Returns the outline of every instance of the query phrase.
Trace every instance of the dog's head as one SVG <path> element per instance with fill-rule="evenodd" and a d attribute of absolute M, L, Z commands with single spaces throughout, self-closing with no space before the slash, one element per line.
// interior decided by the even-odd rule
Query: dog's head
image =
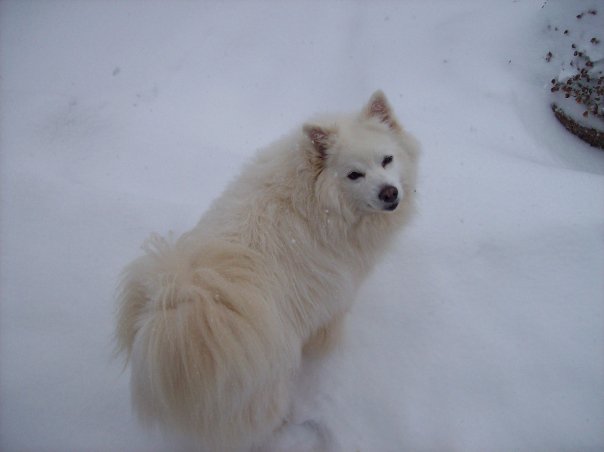
<path fill-rule="evenodd" d="M 303 129 L 307 139 L 307 151 L 311 165 L 315 168 L 317 176 L 316 193 L 327 208 L 345 208 L 356 213 L 387 213 L 395 211 L 412 190 L 415 182 L 415 171 L 417 152 L 415 142 L 405 133 L 399 124 L 387 100 L 381 91 L 376 91 L 359 116 L 340 118 L 326 125 L 306 124 Z"/>

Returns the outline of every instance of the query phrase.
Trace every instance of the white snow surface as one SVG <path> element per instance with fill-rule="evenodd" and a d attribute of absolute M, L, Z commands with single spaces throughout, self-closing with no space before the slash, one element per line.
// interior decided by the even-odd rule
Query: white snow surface
<path fill-rule="evenodd" d="M 121 360 L 112 358 L 116 284 L 122 267 L 139 254 L 142 241 L 153 232 L 178 234 L 189 229 L 255 150 L 275 140 L 317 112 L 360 109 L 375 89 L 384 89 L 404 126 L 423 142 L 418 215 L 363 286 L 346 323 L 341 344 L 327 359 L 305 364 L 294 400 L 294 423 L 269 447 L 276 451 L 592 451 L 604 449 L 604 154 L 567 133 L 550 112 L 548 87 L 557 70 L 546 62 L 548 12 L 566 8 L 570 17 L 596 4 L 600 21 L 604 18 L 603 2 L 495 1 L 159 2 L 160 1 L 2 1 L 0 9 L 0 447 L 4 451 L 168 451 L 184 447 L 179 441 L 140 426 L 130 408 L 128 378 Z"/>

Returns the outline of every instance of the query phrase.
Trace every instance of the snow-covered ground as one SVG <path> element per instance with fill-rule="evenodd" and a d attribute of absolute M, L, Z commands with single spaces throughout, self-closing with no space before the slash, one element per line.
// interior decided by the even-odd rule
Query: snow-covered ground
<path fill-rule="evenodd" d="M 551 43 L 545 25 L 561 13 L 572 16 L 595 5 L 604 26 L 603 2 L 478 1 L 338 2 L 284 2 L 2 1 L 0 14 L 0 449 L 42 451 L 175 450 L 179 442 L 140 428 L 129 406 L 128 374 L 113 356 L 114 288 L 122 266 L 138 254 L 141 242 L 153 231 L 179 233 L 189 229 L 251 154 L 319 111 L 358 109 L 378 87 L 387 93 L 402 123 L 423 142 L 419 214 L 364 286 L 348 319 L 340 348 L 326 360 L 306 365 L 295 399 L 295 420 L 307 426 L 284 437 L 274 450 L 391 451 L 579 451 L 604 449 L 604 152 L 585 145 L 558 125 L 548 106 L 548 83 L 560 71 L 543 60 Z"/>

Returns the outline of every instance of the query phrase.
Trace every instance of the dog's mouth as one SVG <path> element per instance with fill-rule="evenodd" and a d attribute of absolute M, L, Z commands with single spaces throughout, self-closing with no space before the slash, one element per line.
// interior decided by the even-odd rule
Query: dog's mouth
<path fill-rule="evenodd" d="M 368 203 L 366 204 L 366 208 L 371 211 L 376 212 L 391 212 L 395 210 L 396 210 L 400 203 L 400 200 L 397 200 L 390 203 L 379 203 L 382 204 L 378 206 L 374 204 Z"/>
<path fill-rule="evenodd" d="M 398 207 L 399 203 L 399 201 L 398 200 L 384 206 L 383 210 L 389 211 L 393 211 Z"/>

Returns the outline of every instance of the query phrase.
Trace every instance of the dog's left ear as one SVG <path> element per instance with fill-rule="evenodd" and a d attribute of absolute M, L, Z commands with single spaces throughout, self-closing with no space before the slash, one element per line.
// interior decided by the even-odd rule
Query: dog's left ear
<path fill-rule="evenodd" d="M 379 91 L 374 92 L 363 112 L 364 116 L 368 118 L 376 118 L 381 122 L 389 126 L 391 129 L 399 131 L 401 128 L 384 94 L 380 89 Z"/>

